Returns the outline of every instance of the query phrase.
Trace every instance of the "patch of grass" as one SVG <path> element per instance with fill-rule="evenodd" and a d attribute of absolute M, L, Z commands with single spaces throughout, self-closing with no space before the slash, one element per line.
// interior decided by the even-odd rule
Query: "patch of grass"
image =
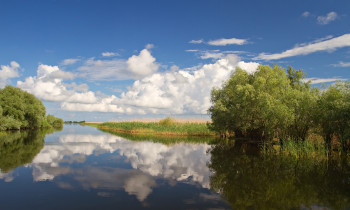
<path fill-rule="evenodd" d="M 177 122 L 171 118 L 167 118 L 156 122 L 109 122 L 98 124 L 85 124 L 97 127 L 104 130 L 116 131 L 121 133 L 151 135 L 174 136 L 213 136 L 216 134 L 209 130 L 206 123 L 193 123 L 189 122 L 183 123 Z"/>
<path fill-rule="evenodd" d="M 80 123 L 78 124 L 85 125 L 86 125 L 94 127 L 98 127 L 102 124 L 100 123 L 95 123 L 87 122 L 83 122 L 85 123 Z"/>

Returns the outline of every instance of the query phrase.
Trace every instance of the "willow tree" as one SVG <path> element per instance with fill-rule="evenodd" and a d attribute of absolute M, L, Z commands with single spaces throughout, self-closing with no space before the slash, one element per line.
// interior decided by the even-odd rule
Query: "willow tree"
<path fill-rule="evenodd" d="M 350 127 L 350 82 L 337 82 L 336 84 L 332 85 L 325 90 L 318 101 L 318 107 L 316 120 L 321 128 L 321 132 L 325 140 L 327 145 L 330 146 L 331 144 L 332 137 L 336 136 L 339 140 L 343 149 L 348 150 L 349 149 Z"/>
<path fill-rule="evenodd" d="M 304 115 L 304 112 L 316 103 L 316 91 L 313 91 L 307 83 L 303 82 L 304 74 L 301 70 L 296 71 L 289 66 L 288 75 L 285 69 L 276 65 L 273 67 L 266 65 L 260 65 L 254 74 L 249 74 L 238 67 L 232 74 L 228 81 L 225 81 L 221 88 L 213 88 L 211 95 L 212 106 L 207 110 L 211 114 L 212 120 L 211 129 L 222 134 L 229 134 L 242 135 L 248 137 L 260 139 L 271 139 L 275 137 L 282 139 L 289 137 L 305 139 L 307 131 L 312 121 L 312 114 Z M 300 128 L 299 123 L 306 127 L 306 131 Z M 303 116 L 310 119 L 305 120 Z"/>
<path fill-rule="evenodd" d="M 27 92 L 15 87 L 11 86 L 7 86 L 0 90 L 0 130 L 17 130 L 23 128 L 30 128 L 51 127 L 49 126 L 57 127 L 61 127 L 63 123 L 62 119 L 56 118 L 54 117 L 52 124 L 48 124 L 46 116 L 46 109 L 42 102 L 37 98 L 33 95 Z"/>
<path fill-rule="evenodd" d="M 41 127 L 46 113 L 45 107 L 40 100 L 33 95 L 27 92 L 15 87 L 11 86 L 6 86 L 5 88 L 0 90 L 0 104 L 3 110 L 3 115 L 6 116 L 7 121 L 11 121 L 18 122 L 22 128 L 34 128 Z"/>

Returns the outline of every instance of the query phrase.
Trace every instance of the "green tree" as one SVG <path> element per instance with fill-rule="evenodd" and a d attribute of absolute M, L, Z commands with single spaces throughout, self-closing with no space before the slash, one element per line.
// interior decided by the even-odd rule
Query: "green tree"
<path fill-rule="evenodd" d="M 29 123 L 24 127 L 29 127 L 36 128 L 41 127 L 45 118 L 46 110 L 45 106 L 42 103 L 42 102 L 33 95 L 29 93 L 25 92 L 24 95 L 24 105 L 25 119 L 26 123 Z"/>
<path fill-rule="evenodd" d="M 247 98 L 252 94 L 253 89 L 252 86 L 248 86 L 253 77 L 243 70 L 238 67 L 235 72 L 231 75 L 230 79 L 223 84 L 222 89 L 214 88 L 211 93 L 211 100 L 213 104 L 208 110 L 211 116 L 213 123 L 209 125 L 211 129 L 218 132 L 223 135 L 231 134 L 233 131 L 237 135 L 241 135 L 239 128 L 244 127 L 247 121 L 249 121 L 248 116 L 244 117 L 239 110 L 244 108 L 248 110 L 249 106 L 245 105 L 250 103 Z M 239 100 L 244 93 L 246 101 Z M 234 91 L 236 88 L 239 92 Z M 246 104 L 242 103 L 245 102 Z"/>
<path fill-rule="evenodd" d="M 46 117 L 46 111 L 45 107 L 42 102 L 33 95 L 27 92 L 15 87 L 10 86 L 6 86 L 4 89 L 0 89 L 0 130 L 9 130 L 25 128 L 31 128 L 29 129 L 44 127 L 49 127 Z M 49 124 L 55 127 L 62 127 L 63 123 L 63 120 L 53 116 L 53 121 Z"/>
<path fill-rule="evenodd" d="M 290 138 L 294 140 L 305 140 L 308 134 L 308 131 L 315 125 L 314 120 L 315 116 L 315 112 L 317 109 L 317 101 L 319 97 L 319 89 L 315 88 L 311 88 L 310 82 L 304 82 L 305 78 L 304 72 L 300 69 L 296 70 L 289 66 L 287 71 L 290 84 L 292 89 L 289 93 L 288 100 L 286 101 L 287 105 L 293 114 L 293 120 L 286 130 L 288 134 L 286 135 Z"/>
<path fill-rule="evenodd" d="M 18 88 L 10 86 L 6 86 L 5 88 L 0 90 L 0 104 L 3 110 L 3 115 L 6 116 L 12 117 L 12 118 L 21 122 L 25 121 L 24 110 L 24 91 Z"/>
<path fill-rule="evenodd" d="M 49 125 L 55 128 L 59 128 L 63 126 L 63 120 L 59 118 L 57 118 L 53 115 L 47 115 L 46 120 Z"/>
<path fill-rule="evenodd" d="M 350 134 L 350 82 L 337 82 L 337 83 L 329 87 L 322 93 L 318 103 L 317 115 L 316 119 L 321 128 L 321 132 L 324 137 L 326 143 L 330 148 L 332 137 L 334 136 L 338 137 L 343 149 L 349 149 L 347 143 L 349 142 Z"/>
<path fill-rule="evenodd" d="M 224 83 L 221 89 L 217 88 L 213 89 L 211 95 L 212 106 L 208 110 L 211 115 L 212 119 L 211 129 L 225 135 L 235 133 L 235 135 L 261 139 L 271 139 L 275 137 L 282 139 L 291 138 L 297 140 L 301 139 L 305 140 L 308 132 L 312 125 L 314 115 L 311 110 L 317 106 L 316 102 L 318 97 L 318 93 L 317 89 L 311 88 L 309 83 L 304 81 L 305 77 L 302 70 L 296 70 L 289 66 L 287 75 L 285 68 L 275 65 L 274 67 L 260 65 L 254 74 L 249 74 L 245 71 L 239 68 L 232 74 L 229 80 Z"/>
<path fill-rule="evenodd" d="M 16 120 L 12 117 L 8 116 L 3 116 L 1 117 L 0 118 L 0 131 L 3 130 L 19 130 L 21 127 L 22 123 L 20 121 Z"/>

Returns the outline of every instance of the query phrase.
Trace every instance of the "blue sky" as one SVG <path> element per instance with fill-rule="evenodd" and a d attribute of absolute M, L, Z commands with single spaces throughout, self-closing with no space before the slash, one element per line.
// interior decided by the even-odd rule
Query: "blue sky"
<path fill-rule="evenodd" d="M 290 65 L 297 69 L 301 68 L 307 73 L 307 77 L 316 85 L 325 82 L 329 83 L 339 79 L 346 80 L 350 79 L 350 1 L 240 1 L 140 1 L 15 1 L 0 1 L 0 88 L 7 84 L 22 88 L 43 100 L 48 112 L 66 120 L 104 121 L 131 118 L 156 118 L 171 115 L 185 117 L 205 117 L 206 111 L 210 104 L 210 91 L 212 87 L 219 86 L 237 66 L 253 72 L 259 64 L 278 64 L 285 67 Z"/>

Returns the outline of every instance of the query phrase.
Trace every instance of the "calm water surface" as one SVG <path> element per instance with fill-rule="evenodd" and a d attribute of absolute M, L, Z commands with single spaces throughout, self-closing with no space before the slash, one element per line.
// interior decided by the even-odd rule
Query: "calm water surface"
<path fill-rule="evenodd" d="M 211 155 L 206 152 L 211 146 L 207 144 L 197 144 L 179 143 L 171 145 L 166 145 L 149 141 L 132 141 L 100 131 L 92 127 L 76 125 L 66 125 L 62 131 L 46 135 L 41 132 L 16 132 L 1 139 L 0 162 L 0 209 L 120 209 L 138 209 L 142 208 L 161 209 L 181 209 L 192 208 L 196 209 L 215 208 L 229 208 L 228 204 L 223 200 L 218 193 L 211 191 L 209 181 L 210 171 L 207 165 Z"/>
<path fill-rule="evenodd" d="M 92 127 L 76 125 L 65 125 L 64 130 L 50 134 L 39 132 L 17 132 L 4 136 L 0 136 L 0 209 L 140 209 L 144 208 L 155 209 L 301 209 L 315 208 L 350 209 L 350 167 L 348 162 L 338 162 L 317 163 L 310 161 L 297 161 L 287 158 L 270 157 L 258 155 L 256 147 L 232 141 L 228 143 L 189 143 L 163 144 L 151 141 L 130 140 L 100 131 Z"/>

